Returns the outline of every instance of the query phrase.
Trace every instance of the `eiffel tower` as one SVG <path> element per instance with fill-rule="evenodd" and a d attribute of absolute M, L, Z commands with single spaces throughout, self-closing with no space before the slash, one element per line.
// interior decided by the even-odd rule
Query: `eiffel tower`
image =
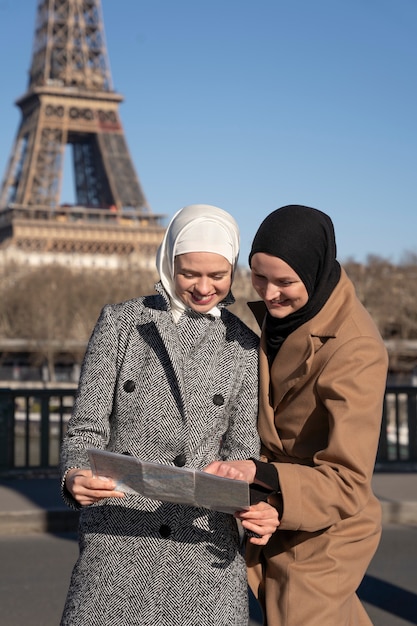
<path fill-rule="evenodd" d="M 2 185 L 0 197 L 0 248 L 13 260 L 37 263 L 50 261 L 77 264 L 77 258 L 84 266 L 89 258 L 92 264 L 114 264 L 115 258 L 135 260 L 136 265 L 149 266 L 163 235 L 162 216 L 153 214 L 145 197 L 128 150 L 118 109 L 123 97 L 112 89 L 104 32 L 100 0 L 38 0 L 34 44 L 27 91 L 16 103 L 21 110 L 22 118 Z M 64 167 L 64 157 L 72 154 L 75 204 L 70 206 L 60 204 Z"/>

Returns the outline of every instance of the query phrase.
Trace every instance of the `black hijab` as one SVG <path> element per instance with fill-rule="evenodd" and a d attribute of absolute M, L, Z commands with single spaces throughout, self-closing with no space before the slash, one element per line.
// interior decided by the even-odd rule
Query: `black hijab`
<path fill-rule="evenodd" d="M 249 258 L 249 265 L 251 265 L 252 256 L 258 252 L 266 253 L 278 257 L 284 261 L 298 274 L 305 286 L 308 294 L 308 302 L 300 309 L 282 319 L 275 318 L 267 313 L 265 330 L 269 356 L 271 362 L 287 336 L 300 326 L 315 316 L 325 304 L 339 280 L 341 270 L 336 258 L 336 244 L 333 224 L 329 216 L 316 209 L 299 205 L 288 205 L 274 211 L 262 222 L 254 238 Z"/>

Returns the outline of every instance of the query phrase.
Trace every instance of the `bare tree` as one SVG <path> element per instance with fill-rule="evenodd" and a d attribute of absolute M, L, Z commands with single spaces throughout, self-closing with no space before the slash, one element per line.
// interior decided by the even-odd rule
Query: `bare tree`
<path fill-rule="evenodd" d="M 119 302 L 153 292 L 157 277 L 156 272 L 130 267 L 120 270 L 76 270 L 54 265 L 33 269 L 10 265 L 0 273 L 0 338 L 23 339 L 32 345 L 34 364 L 47 364 L 50 380 L 54 380 L 54 364 L 59 353 L 71 354 L 75 362 L 80 362 L 87 342 L 101 309 L 106 303 Z M 343 265 L 354 284 L 359 298 L 374 319 L 384 339 L 408 340 L 417 338 L 417 253 L 406 253 L 398 266 L 379 256 L 369 256 L 364 264 L 349 259 Z M 259 299 L 251 284 L 250 270 L 238 266 L 232 290 L 237 302 L 230 309 L 259 335 L 259 329 L 252 314 L 247 305 L 247 301 Z"/>

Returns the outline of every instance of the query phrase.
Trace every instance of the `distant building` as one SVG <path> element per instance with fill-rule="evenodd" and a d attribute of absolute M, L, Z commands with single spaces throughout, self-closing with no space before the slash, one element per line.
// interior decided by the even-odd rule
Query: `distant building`
<path fill-rule="evenodd" d="M 113 268 L 125 264 L 148 267 L 163 236 L 162 216 L 153 214 L 138 179 L 128 148 L 119 114 L 119 105 L 123 99 L 112 87 L 102 22 L 100 1 L 61 0 L 52 11 L 48 0 L 38 0 L 34 47 L 27 92 L 16 102 L 23 114 L 1 188 L 0 199 L 0 264 L 15 262 L 28 265 L 59 263 L 71 266 Z M 74 175 L 74 206 L 62 205 L 60 199 L 63 177 L 65 151 L 68 145 L 71 152 Z"/>

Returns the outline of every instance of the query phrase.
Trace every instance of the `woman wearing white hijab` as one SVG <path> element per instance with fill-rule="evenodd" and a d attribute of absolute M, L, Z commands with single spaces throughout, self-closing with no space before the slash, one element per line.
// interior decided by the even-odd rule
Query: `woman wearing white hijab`
<path fill-rule="evenodd" d="M 157 254 L 156 264 L 161 282 L 169 297 L 173 319 L 176 323 L 187 305 L 176 292 L 175 277 L 175 260 L 178 256 L 191 253 L 202 253 L 215 254 L 228 262 L 227 280 L 230 290 L 232 279 L 238 260 L 240 239 L 238 227 L 233 217 L 221 209 L 208 205 L 190 205 L 177 212 L 169 225 Z M 220 309 L 214 305 L 208 312 L 215 317 L 220 316 Z"/>
<path fill-rule="evenodd" d="M 225 307 L 234 301 L 230 291 L 239 251 L 239 234 L 235 219 L 217 207 L 194 205 L 181 209 L 170 222 L 156 259 L 161 281 L 155 286 L 158 294 L 104 307 L 90 340 L 83 364 L 76 402 L 62 449 L 62 489 L 67 504 L 80 509 L 80 555 L 73 572 L 61 626 L 121 626 L 246 626 L 248 622 L 247 579 L 234 516 L 206 509 L 150 500 L 139 495 L 121 494 L 112 480 L 92 477 L 86 450 L 92 446 L 158 463 L 203 470 L 212 460 L 258 458 L 259 444 L 256 426 L 257 402 L 257 357 L 258 337 Z"/>

